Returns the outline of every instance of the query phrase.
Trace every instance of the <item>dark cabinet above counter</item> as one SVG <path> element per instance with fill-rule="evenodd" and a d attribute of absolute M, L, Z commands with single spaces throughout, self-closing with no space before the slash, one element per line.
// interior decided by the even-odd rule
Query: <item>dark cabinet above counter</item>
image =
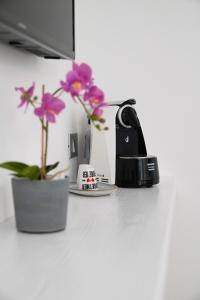
<path fill-rule="evenodd" d="M 36 0 L 34 1 L 30 0 L 6 1 L 0 0 L 0 41 L 20 49 L 26 50 L 41 57 L 50 58 L 75 59 L 75 21 L 74 0 L 59 0 L 55 1 L 43 0 L 44 1 Z"/>

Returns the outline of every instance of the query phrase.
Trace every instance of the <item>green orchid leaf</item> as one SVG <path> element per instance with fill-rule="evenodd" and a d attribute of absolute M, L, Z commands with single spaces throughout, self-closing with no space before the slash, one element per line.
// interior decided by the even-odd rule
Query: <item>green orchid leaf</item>
<path fill-rule="evenodd" d="M 36 180 L 40 179 L 40 168 L 38 166 L 34 165 L 32 166 L 28 166 L 25 168 L 20 172 L 17 173 L 21 176 L 19 177 L 27 178 L 31 180 Z"/>
<path fill-rule="evenodd" d="M 26 164 L 19 162 L 7 162 L 0 164 L 0 167 L 11 171 L 14 171 L 14 173 L 10 175 L 16 176 L 14 177 L 27 178 L 33 180 L 39 179 L 40 175 L 40 169 L 39 167 L 35 165 L 33 166 L 29 166 Z"/>
<path fill-rule="evenodd" d="M 22 178 L 23 176 L 18 173 L 11 173 L 10 175 L 18 178 Z"/>
<path fill-rule="evenodd" d="M 53 170 L 54 169 L 59 165 L 59 162 L 57 162 L 51 165 L 47 165 L 46 168 L 46 174 Z"/>
<path fill-rule="evenodd" d="M 7 162 L 0 164 L 0 167 L 11 171 L 15 171 L 16 173 L 20 172 L 29 165 L 19 162 L 11 161 L 13 162 Z"/>

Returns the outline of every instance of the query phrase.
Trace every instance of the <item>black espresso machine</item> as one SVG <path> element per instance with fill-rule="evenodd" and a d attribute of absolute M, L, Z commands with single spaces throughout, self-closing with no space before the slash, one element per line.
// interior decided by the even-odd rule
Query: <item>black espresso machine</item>
<path fill-rule="evenodd" d="M 104 112 L 104 116 L 106 120 L 106 124 L 109 128 L 109 131 L 99 132 L 92 124 L 90 130 L 90 147 L 89 163 L 93 166 L 96 171 L 98 181 L 104 183 L 115 184 L 120 187 L 126 187 L 130 188 L 137 187 L 150 187 L 155 184 L 159 184 L 159 173 L 157 157 L 148 155 L 142 130 L 136 111 L 134 107 L 136 103 L 135 99 L 130 99 L 120 104 L 111 104 L 106 107 Z"/>

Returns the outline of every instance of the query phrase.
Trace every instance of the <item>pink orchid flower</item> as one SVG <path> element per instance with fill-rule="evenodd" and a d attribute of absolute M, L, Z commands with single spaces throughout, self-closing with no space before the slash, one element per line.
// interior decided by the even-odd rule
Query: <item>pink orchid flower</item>
<path fill-rule="evenodd" d="M 92 71 L 89 65 L 83 63 L 79 65 L 75 63 L 73 63 L 73 66 L 72 71 L 68 72 L 66 76 L 66 81 L 60 81 L 61 86 L 63 90 L 70 93 L 72 97 L 81 95 L 80 94 L 80 92 L 89 87 L 92 83 Z"/>
<path fill-rule="evenodd" d="M 91 86 L 88 91 L 84 94 L 84 100 L 87 101 L 88 101 L 92 108 L 93 108 L 99 105 L 104 102 L 104 95 L 103 91 L 96 86 Z"/>
<path fill-rule="evenodd" d="M 36 108 L 35 107 L 34 114 L 40 118 L 41 118 L 45 117 L 47 121 L 51 123 L 55 123 L 56 121 L 56 115 L 58 115 L 65 107 L 65 103 L 61 100 L 56 97 L 55 97 L 49 93 L 44 93 L 43 97 L 42 98 L 42 103 L 40 107 Z"/>
<path fill-rule="evenodd" d="M 30 100 L 33 95 L 35 87 L 35 83 L 33 82 L 32 86 L 31 86 L 27 89 L 26 89 L 23 87 L 16 87 L 15 90 L 21 92 L 20 100 L 20 104 L 18 105 L 18 109 L 19 108 L 26 104 L 26 108 L 28 105 Z"/>
<path fill-rule="evenodd" d="M 93 109 L 93 111 L 92 115 L 94 115 L 98 117 L 99 118 L 101 118 L 104 112 L 103 107 L 107 106 L 107 104 L 106 103 L 102 103 L 100 104 Z"/>

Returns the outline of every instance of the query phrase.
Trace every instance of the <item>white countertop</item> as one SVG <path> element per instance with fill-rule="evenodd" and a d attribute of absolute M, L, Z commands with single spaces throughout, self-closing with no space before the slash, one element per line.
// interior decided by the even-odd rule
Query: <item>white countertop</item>
<path fill-rule="evenodd" d="M 172 177 L 163 177 L 159 185 L 146 189 L 120 189 L 111 196 L 91 198 L 77 196 L 70 194 L 68 210 L 68 224 L 66 230 L 62 232 L 49 234 L 28 234 L 16 232 L 13 218 L 0 224 L 0 300 L 141 300 L 161 300 L 164 291 L 166 270 L 174 201 L 175 201 L 175 185 Z"/>

